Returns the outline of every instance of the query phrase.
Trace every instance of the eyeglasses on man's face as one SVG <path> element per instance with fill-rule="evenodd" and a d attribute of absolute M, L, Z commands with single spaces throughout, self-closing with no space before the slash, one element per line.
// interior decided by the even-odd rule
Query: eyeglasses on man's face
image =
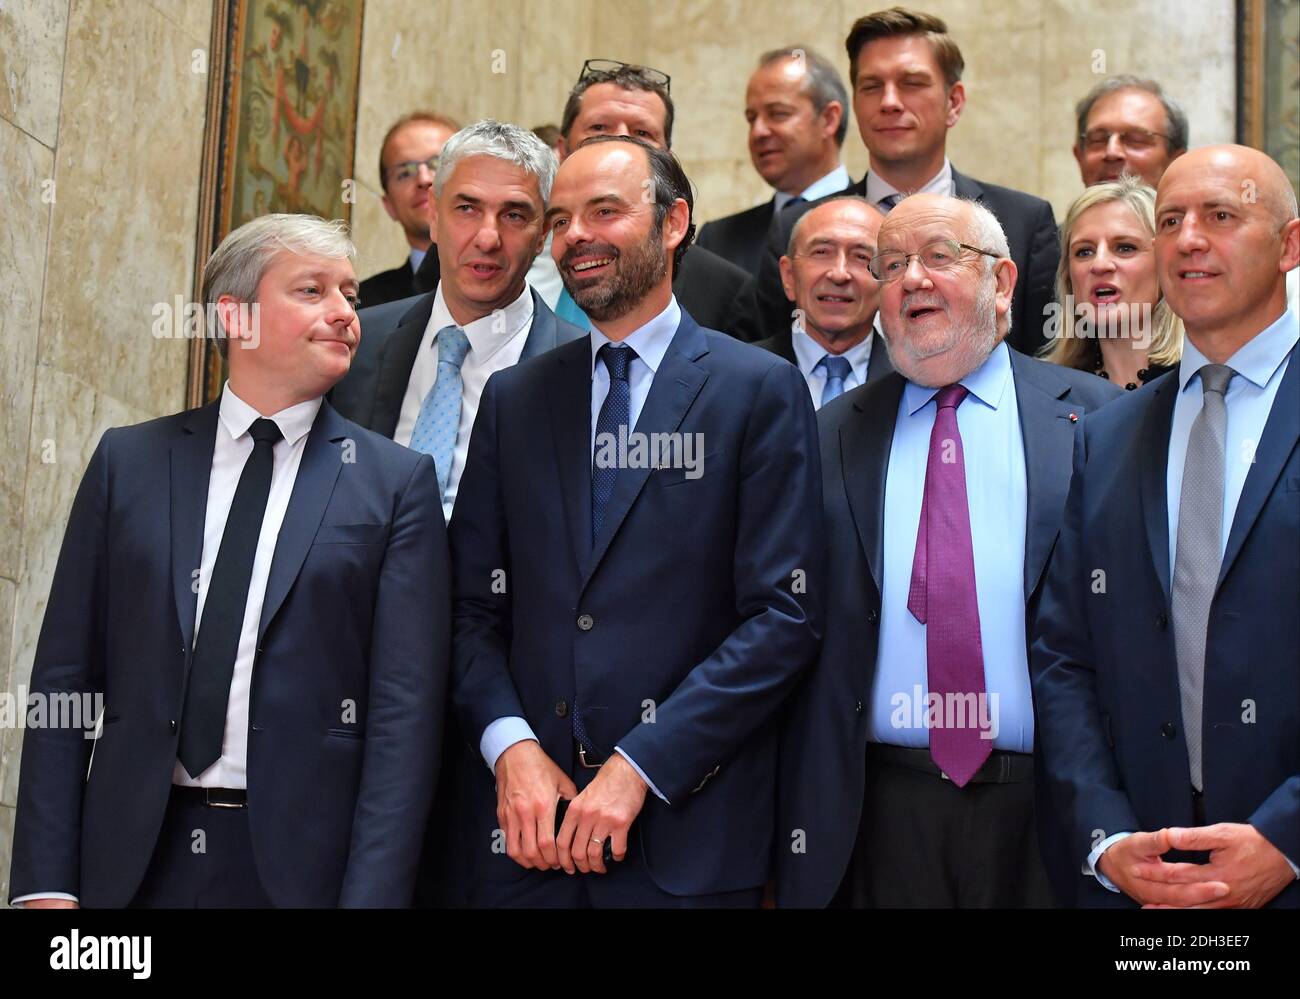
<path fill-rule="evenodd" d="M 579 83 L 594 75 L 617 74 L 620 70 L 631 68 L 638 70 L 643 76 L 652 82 L 664 87 L 666 91 L 671 92 L 671 79 L 669 75 L 657 69 L 637 64 L 630 64 L 616 60 L 600 59 L 589 59 L 584 62 L 579 78 Z"/>
<path fill-rule="evenodd" d="M 1103 128 L 1094 128 L 1083 134 L 1081 140 L 1083 147 L 1090 151 L 1102 151 L 1108 147 L 1112 136 L 1118 136 L 1121 144 L 1125 149 L 1137 151 L 1149 149 L 1162 139 L 1168 141 L 1169 137 L 1163 134 L 1139 128 L 1129 129 L 1117 132 Z"/>
<path fill-rule="evenodd" d="M 937 240 L 923 246 L 913 254 L 889 250 L 878 252 L 870 262 L 870 271 L 878 281 L 887 282 L 901 278 L 906 271 L 911 258 L 916 257 L 927 271 L 934 272 L 949 268 L 960 261 L 963 250 L 998 258 L 999 254 L 953 240 Z"/>
<path fill-rule="evenodd" d="M 403 184 L 409 183 L 417 177 L 421 166 L 427 167 L 432 178 L 436 171 L 441 154 L 436 154 L 424 160 L 401 161 L 388 167 L 388 174 L 389 182 Z"/>

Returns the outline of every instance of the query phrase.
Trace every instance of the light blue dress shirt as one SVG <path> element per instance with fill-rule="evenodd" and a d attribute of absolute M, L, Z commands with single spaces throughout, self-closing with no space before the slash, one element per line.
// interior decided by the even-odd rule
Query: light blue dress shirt
<path fill-rule="evenodd" d="M 799 368 L 809 389 L 815 409 L 819 409 L 827 378 L 825 368 L 818 365 L 828 352 L 806 332 L 792 325 L 792 348 Z M 880 330 L 878 313 L 873 325 L 873 331 L 860 343 L 842 354 L 850 365 L 850 372 L 844 381 L 844 393 L 866 383 L 872 351 L 878 339 L 875 334 Z M 880 349 L 886 349 L 882 344 Z"/>
<path fill-rule="evenodd" d="M 1289 307 L 1278 320 L 1250 340 L 1227 360 L 1226 365 L 1235 371 L 1225 394 L 1226 412 L 1224 494 L 1221 534 L 1221 552 L 1225 550 L 1240 495 L 1289 360 L 1287 355 L 1300 339 L 1300 321 L 1295 310 Z M 1169 542 L 1169 573 L 1172 581 L 1176 554 L 1177 531 L 1187 447 L 1192 424 L 1202 408 L 1203 386 L 1197 372 L 1209 362 L 1187 337 L 1177 375 L 1179 392 L 1175 399 L 1168 450 L 1166 486 Z M 1106 888 L 1118 892 L 1118 888 L 1096 869 L 1097 861 L 1112 844 L 1132 834 L 1132 830 L 1116 833 L 1099 842 L 1086 859 L 1086 873 L 1093 873 Z M 1296 858 L 1286 858 L 1300 878 Z"/>
<path fill-rule="evenodd" d="M 1027 498 L 1024 450 L 1014 380 L 1007 346 L 1000 342 L 987 359 L 960 382 L 970 393 L 956 410 L 964 457 L 988 711 L 993 748 L 1029 754 L 1033 748 L 1034 725 L 1026 643 L 1024 569 Z M 936 418 L 935 389 L 907 382 L 900 403 L 887 470 L 884 513 L 883 584 L 879 647 L 871 698 L 869 738 L 877 742 L 915 748 L 929 747 L 925 699 L 929 689 L 926 629 L 907 608 L 932 429 Z"/>
<path fill-rule="evenodd" d="M 815 181 L 797 195 L 806 201 L 811 201 L 843 192 L 851 183 L 851 179 L 846 168 L 841 164 L 829 173 Z M 778 190 L 774 196 L 774 212 L 779 213 L 796 196 Z"/>
<path fill-rule="evenodd" d="M 413 274 L 418 272 L 421 265 L 428 251 L 412 247 L 409 256 L 409 261 Z"/>
<path fill-rule="evenodd" d="M 600 409 L 609 391 L 609 374 L 604 365 L 596 360 L 600 348 L 609 343 L 621 342 L 634 350 L 638 356 L 629 364 L 629 413 L 631 424 L 635 428 L 655 375 L 669 347 L 681 320 L 681 310 L 674 296 L 670 298 L 667 307 L 650 321 L 621 341 L 612 341 L 593 326 L 589 336 L 593 369 L 591 388 L 591 448 L 594 461 L 595 431 Z M 516 742 L 538 739 L 525 718 L 514 716 L 507 716 L 494 721 L 486 727 L 480 741 L 480 752 L 489 768 L 494 772 L 498 757 Z M 614 750 L 624 757 L 659 798 L 668 801 L 643 770 L 619 746 Z"/>

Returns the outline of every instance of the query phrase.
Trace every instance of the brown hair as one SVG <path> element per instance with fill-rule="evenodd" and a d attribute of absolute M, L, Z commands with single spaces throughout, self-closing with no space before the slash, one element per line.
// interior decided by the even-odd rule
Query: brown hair
<path fill-rule="evenodd" d="M 424 122 L 444 126 L 453 132 L 460 131 L 461 125 L 450 117 L 426 110 L 417 110 L 401 117 L 389 127 L 381 143 L 379 162 L 379 174 L 383 190 L 387 192 L 387 180 L 384 160 L 387 144 L 398 131 L 411 123 Z"/>
<path fill-rule="evenodd" d="M 929 42 L 949 89 L 960 81 L 964 66 L 964 61 L 957 43 L 949 36 L 946 22 L 933 15 L 896 6 L 887 10 L 874 12 L 857 19 L 851 28 L 845 43 L 850 62 L 849 71 L 851 85 L 855 86 L 857 73 L 856 60 L 861 49 L 870 42 L 879 38 L 892 37 L 922 36 Z"/>

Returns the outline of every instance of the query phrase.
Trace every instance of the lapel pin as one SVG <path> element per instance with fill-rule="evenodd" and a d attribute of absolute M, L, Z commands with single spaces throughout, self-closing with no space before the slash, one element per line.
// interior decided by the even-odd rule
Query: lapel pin
<path fill-rule="evenodd" d="M 1077 414 L 1073 412 L 1068 414 L 1068 418 L 1071 423 L 1077 423 L 1079 418 Z"/>

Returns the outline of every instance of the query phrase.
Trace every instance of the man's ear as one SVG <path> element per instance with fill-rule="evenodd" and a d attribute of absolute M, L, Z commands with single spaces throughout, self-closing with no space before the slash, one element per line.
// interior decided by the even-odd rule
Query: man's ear
<path fill-rule="evenodd" d="M 245 303 L 228 294 L 220 295 L 215 304 L 216 314 L 221 327 L 220 334 L 230 341 L 251 339 L 253 332 L 247 328 L 250 312 Z"/>
<path fill-rule="evenodd" d="M 1018 272 L 1016 265 L 1011 258 L 1001 258 L 994 264 L 994 273 L 996 282 L 995 303 L 995 311 L 999 319 L 1010 314 Z"/>
<path fill-rule="evenodd" d="M 561 163 L 565 160 L 572 151 L 569 147 L 565 137 L 561 136 L 557 141 L 556 149 L 558 158 Z"/>
<path fill-rule="evenodd" d="M 1086 184 L 1085 173 L 1085 158 L 1081 147 L 1076 143 L 1072 148 L 1073 155 L 1079 168 L 1081 180 Z"/>
<path fill-rule="evenodd" d="M 381 201 L 390 219 L 394 221 L 398 221 L 398 216 L 388 195 L 384 194 Z"/>
<path fill-rule="evenodd" d="M 669 209 L 665 217 L 663 227 L 663 238 L 665 249 L 673 251 L 680 245 L 685 238 L 690 225 L 690 209 L 684 199 L 678 198 Z"/>
<path fill-rule="evenodd" d="M 786 255 L 782 255 L 779 261 L 780 273 L 782 285 L 786 298 L 793 303 L 796 299 L 795 286 L 793 272 L 793 263 L 790 257 Z"/>
<path fill-rule="evenodd" d="M 822 120 L 822 129 L 826 138 L 833 140 L 846 111 L 839 101 L 829 101 L 820 113 Z"/>
<path fill-rule="evenodd" d="M 946 123 L 948 128 L 952 128 L 958 121 L 964 108 L 966 97 L 963 83 L 959 80 L 951 88 L 948 94 Z"/>

